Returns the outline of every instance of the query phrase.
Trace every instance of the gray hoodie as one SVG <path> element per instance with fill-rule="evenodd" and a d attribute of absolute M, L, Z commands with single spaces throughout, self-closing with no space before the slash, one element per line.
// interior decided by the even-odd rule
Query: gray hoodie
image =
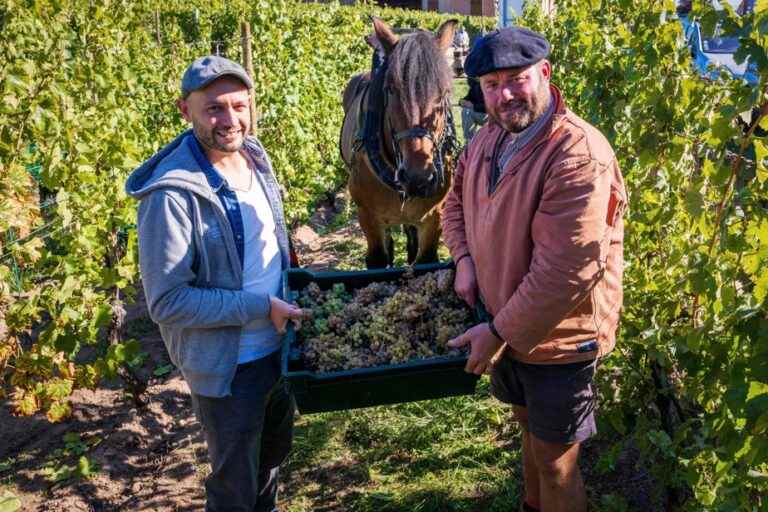
<path fill-rule="evenodd" d="M 235 234 L 218 191 L 227 185 L 218 173 L 199 164 L 198 144 L 190 130 L 182 134 L 135 170 L 126 181 L 126 193 L 140 201 L 138 213 L 139 264 L 150 317 L 158 324 L 171 360 L 181 371 L 192 392 L 205 396 L 218 397 L 229 395 L 231 382 L 236 370 L 241 327 L 253 320 L 269 317 L 270 304 L 268 295 L 242 291 L 243 272 Z M 289 266 L 287 233 L 278 186 L 266 153 L 257 139 L 249 137 L 244 146 L 257 165 L 256 175 L 270 203 L 275 222 L 283 269 Z"/>

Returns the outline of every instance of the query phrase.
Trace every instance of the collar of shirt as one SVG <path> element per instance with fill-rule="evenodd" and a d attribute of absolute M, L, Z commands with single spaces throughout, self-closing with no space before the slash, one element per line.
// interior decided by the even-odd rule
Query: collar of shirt
<path fill-rule="evenodd" d="M 552 116 L 555 108 L 556 98 L 551 94 L 549 105 L 544 113 L 529 126 L 521 132 L 519 132 L 511 142 L 504 149 L 499 158 L 498 165 L 500 171 L 504 169 L 509 161 L 527 144 L 535 137 Z"/>
<path fill-rule="evenodd" d="M 187 140 L 188 145 L 194 157 L 207 179 L 209 184 L 218 197 L 223 207 L 230 225 L 240 260 L 241 267 L 244 261 L 244 227 L 239 203 L 235 191 L 230 188 L 226 181 L 210 162 L 206 156 L 199 142 L 192 133 Z"/>

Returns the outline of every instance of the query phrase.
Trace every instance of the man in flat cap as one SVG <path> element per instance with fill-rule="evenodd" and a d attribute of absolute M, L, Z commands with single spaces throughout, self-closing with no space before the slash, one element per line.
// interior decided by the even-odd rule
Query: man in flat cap
<path fill-rule="evenodd" d="M 279 190 L 268 156 L 259 141 L 249 135 L 252 80 L 238 63 L 214 55 L 195 60 L 183 75 L 178 109 L 192 126 L 133 172 L 126 184 L 127 193 L 140 201 L 138 213 L 139 254 L 141 274 L 150 316 L 159 326 L 171 360 L 180 370 L 190 389 L 193 408 L 204 429 L 212 471 L 206 481 L 207 511 L 272 511 L 276 510 L 278 468 L 291 447 L 295 405 L 280 372 L 281 335 L 289 319 L 299 320 L 304 312 L 281 299 L 281 273 L 289 264 L 288 238 Z"/>
<path fill-rule="evenodd" d="M 479 80 L 489 120 L 462 153 L 443 211 L 443 232 L 456 267 L 455 289 L 471 306 L 480 298 L 494 319 L 474 327 L 450 342 L 450 346 L 472 346 L 466 372 L 491 374 L 491 394 L 512 406 L 514 415 L 522 427 L 524 499 L 519 510 L 584 512 L 588 503 L 577 463 L 580 443 L 595 434 L 593 377 L 597 362 L 613 349 L 622 300 L 623 214 L 627 201 L 623 180 L 613 152 L 606 138 L 595 128 L 566 108 L 560 92 L 550 81 L 549 43 L 539 34 L 517 26 L 490 32 L 470 53 L 465 64 L 467 75 Z"/>

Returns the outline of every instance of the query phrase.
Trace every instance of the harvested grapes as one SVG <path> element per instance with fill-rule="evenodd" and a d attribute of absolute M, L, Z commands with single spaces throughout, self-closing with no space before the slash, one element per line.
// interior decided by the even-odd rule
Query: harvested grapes
<path fill-rule="evenodd" d="M 305 367 L 318 372 L 326 372 L 395 364 L 413 360 L 466 353 L 465 349 L 452 349 L 446 346 L 447 341 L 464 332 L 474 324 L 470 309 L 453 291 L 454 272 L 450 268 L 415 276 L 409 271 L 397 282 L 378 282 L 349 292 L 343 284 L 337 283 L 329 290 L 321 290 L 316 283 L 311 283 L 301 291 L 298 302 L 301 307 L 312 310 L 313 318 L 304 323 L 297 336 Z"/>

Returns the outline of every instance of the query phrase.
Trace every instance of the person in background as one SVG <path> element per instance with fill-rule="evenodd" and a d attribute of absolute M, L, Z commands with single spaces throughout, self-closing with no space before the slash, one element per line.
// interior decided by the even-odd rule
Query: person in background
<path fill-rule="evenodd" d="M 276 510 L 279 466 L 289 453 L 292 441 L 295 404 L 280 371 L 281 337 L 289 320 L 300 320 L 305 312 L 282 299 L 281 274 L 289 266 L 289 244 L 279 189 L 268 155 L 258 140 L 250 135 L 251 79 L 239 64 L 219 56 L 205 56 L 192 62 L 183 75 L 177 107 L 191 127 L 134 171 L 126 183 L 126 193 L 140 201 L 137 221 L 140 270 L 150 316 L 159 326 L 172 363 L 179 368 L 190 389 L 193 408 L 203 427 L 212 470 L 206 481 L 206 511 L 272 512 Z"/>
<path fill-rule="evenodd" d="M 453 53 L 452 69 L 454 70 L 454 76 L 461 77 L 464 73 L 464 63 L 469 50 L 469 35 L 462 25 L 455 31 L 452 45 Z"/>
<path fill-rule="evenodd" d="M 479 82 L 475 79 L 471 78 L 467 78 L 468 88 L 468 92 L 460 101 L 462 116 L 461 121 L 465 144 L 469 143 L 476 132 L 485 124 L 487 117 L 485 106 Z"/>
<path fill-rule="evenodd" d="M 466 74 L 479 81 L 489 122 L 480 129 L 462 153 L 442 213 L 444 240 L 456 265 L 455 290 L 472 307 L 480 297 L 493 319 L 473 327 L 449 342 L 449 347 L 471 346 L 466 371 L 477 374 L 491 372 L 491 394 L 510 405 L 522 429 L 524 495 L 520 511 L 585 512 L 588 503 L 578 464 L 579 445 L 596 433 L 593 377 L 599 360 L 613 350 L 622 301 L 623 215 L 627 201 L 623 180 L 613 150 L 603 134 L 567 108 L 560 92 L 551 82 L 550 44 L 539 34 L 521 27 L 497 29 L 481 39 L 467 57 Z"/>
<path fill-rule="evenodd" d="M 475 78 L 467 77 L 468 91 L 466 95 L 459 101 L 462 108 L 462 128 L 465 144 L 469 143 L 476 132 L 484 125 L 487 120 L 487 116 L 482 92 L 479 81 Z M 483 34 L 473 42 L 473 48 L 482 38 L 486 34 Z"/>

